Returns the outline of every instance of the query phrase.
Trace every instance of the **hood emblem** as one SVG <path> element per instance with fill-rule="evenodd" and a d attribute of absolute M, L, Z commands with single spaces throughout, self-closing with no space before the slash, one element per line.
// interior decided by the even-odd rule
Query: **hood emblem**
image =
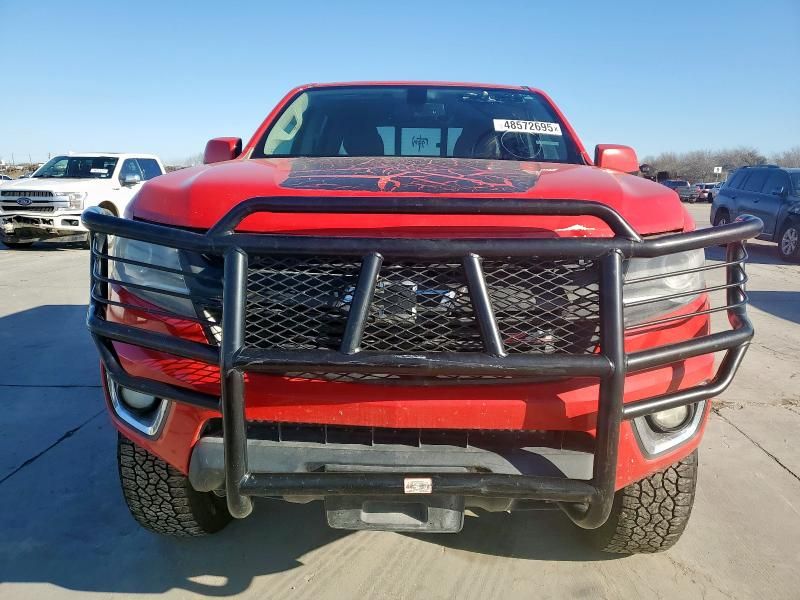
<path fill-rule="evenodd" d="M 28 206 L 32 204 L 32 199 L 28 197 L 20 197 L 16 199 L 16 203 L 21 206 Z"/>

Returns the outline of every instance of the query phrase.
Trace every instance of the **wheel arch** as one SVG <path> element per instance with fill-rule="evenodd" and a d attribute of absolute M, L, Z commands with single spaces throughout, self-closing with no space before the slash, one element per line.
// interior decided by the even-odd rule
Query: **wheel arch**
<path fill-rule="evenodd" d="M 98 207 L 108 210 L 114 214 L 114 216 L 119 216 L 120 214 L 118 207 L 112 201 L 104 200 L 98 204 Z"/>
<path fill-rule="evenodd" d="M 717 220 L 718 216 L 722 213 L 726 213 L 731 221 L 733 218 L 734 212 L 728 204 L 723 203 L 719 203 L 711 206 L 711 213 L 710 218 L 712 225 L 716 225 Z"/>
<path fill-rule="evenodd" d="M 791 224 L 800 225 L 800 214 L 789 212 L 787 212 L 780 221 L 780 225 L 775 227 L 772 238 L 772 241 L 779 244 L 786 226 Z"/>
<path fill-rule="evenodd" d="M 731 206 L 726 203 L 719 203 L 715 208 L 715 212 L 718 213 L 722 211 L 726 211 L 729 215 L 733 215 L 734 212 Z"/>

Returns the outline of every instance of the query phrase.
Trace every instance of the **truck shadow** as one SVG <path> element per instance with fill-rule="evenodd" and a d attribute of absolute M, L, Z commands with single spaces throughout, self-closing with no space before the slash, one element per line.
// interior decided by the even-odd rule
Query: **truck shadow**
<path fill-rule="evenodd" d="M 190 540 L 164 538 L 145 531 L 134 522 L 124 505 L 116 473 L 115 434 L 104 411 L 104 402 L 97 384 L 97 358 L 84 326 L 85 305 L 42 305 L 0 318 L 0 360 L 4 365 L 0 379 L 0 409 L 12 412 L 14 419 L 0 421 L 0 453 L 10 456 L 13 440 L 26 439 L 19 457 L 0 482 L 0 582 L 48 584 L 75 591 L 129 594 L 183 590 L 211 596 L 231 596 L 249 589 L 256 578 L 282 573 L 288 585 L 308 572 L 299 566 L 319 570 L 329 563 L 357 569 L 348 555 L 363 544 L 374 544 L 369 553 L 385 553 L 387 561 L 377 561 L 378 569 L 404 546 L 426 543 L 453 549 L 446 560 L 466 561 L 475 555 L 554 561 L 597 561 L 615 557 L 588 550 L 579 531 L 560 512 L 483 513 L 467 519 L 463 533 L 455 535 L 403 535 L 391 533 L 350 533 L 327 528 L 322 502 L 300 505 L 262 499 L 249 519 L 235 522 L 215 536 Z M 56 415 L 47 413 L 50 406 L 68 407 Z M 12 422 L 17 436 L 9 434 Z M 68 408 L 74 403 L 75 419 Z"/>
<path fill-rule="evenodd" d="M 758 291 L 753 291 L 749 290 L 747 293 L 750 306 L 762 311 L 782 319 L 796 323 L 800 323 L 800 292 L 794 291 L 778 291 L 774 290 Z"/>
<path fill-rule="evenodd" d="M 31 246 L 12 249 L 0 242 L 0 252 L 34 252 L 38 251 L 53 252 L 69 250 L 83 250 L 85 249 L 80 242 L 51 242 L 36 242 Z"/>
<path fill-rule="evenodd" d="M 763 265 L 785 265 L 789 264 L 784 261 L 780 258 L 776 244 L 760 241 L 754 241 L 747 244 L 747 252 L 748 254 L 747 263 Z M 707 260 L 720 261 L 724 261 L 726 252 L 725 248 L 720 246 L 707 247 L 705 251 Z"/>
<path fill-rule="evenodd" d="M 0 317 L 0 384 L 7 386 L 64 386 L 99 385 L 99 381 L 95 351 L 85 324 L 87 306 L 83 304 L 56 304 L 41 306 Z"/>
<path fill-rule="evenodd" d="M 45 583 L 76 591 L 129 594 L 138 593 L 162 593 L 172 590 L 183 590 L 214 597 L 232 596 L 248 590 L 256 578 L 288 572 L 304 566 L 316 571 L 325 562 L 341 563 L 341 568 L 358 568 L 344 555 L 357 544 L 339 542 L 355 533 L 332 530 L 325 525 L 321 503 L 293 505 L 277 501 L 258 501 L 255 513 L 245 521 L 237 522 L 215 536 L 188 540 L 164 538 L 139 529 L 125 512 L 118 493 L 106 497 L 88 496 L 84 498 L 86 518 L 72 522 L 70 540 L 66 542 L 58 494 L 51 494 L 49 512 L 36 514 L 38 535 L 18 534 L 13 527 L 4 534 L 0 580 L 7 582 Z M 548 561 L 586 561 L 609 560 L 617 557 L 586 550 L 573 526 L 562 515 L 549 512 L 543 515 L 529 513 L 516 515 L 491 514 L 469 519 L 461 534 L 418 535 L 378 534 L 393 537 L 388 543 L 374 545 L 376 537 L 364 538 L 364 544 L 374 544 L 371 553 L 385 554 L 387 562 L 404 545 L 413 544 L 415 540 L 460 551 L 460 556 L 448 555 L 450 560 L 470 560 L 470 554 Z M 109 504 L 118 518 L 107 521 Z"/>
<path fill-rule="evenodd" d="M 624 557 L 599 551 L 592 548 L 586 531 L 580 529 L 557 509 L 549 510 L 502 513 L 477 512 L 475 517 L 466 516 L 463 532 L 455 535 L 445 534 L 434 535 L 406 534 L 411 537 L 444 547 L 478 554 L 532 560 L 579 562 L 615 560 Z"/>

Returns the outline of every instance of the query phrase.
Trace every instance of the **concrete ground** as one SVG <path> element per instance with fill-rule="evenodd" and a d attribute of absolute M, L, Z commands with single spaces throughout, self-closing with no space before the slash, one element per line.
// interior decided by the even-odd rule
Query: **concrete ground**
<path fill-rule="evenodd" d="M 96 357 L 83 323 L 87 294 L 87 252 L 70 246 L 39 246 L 27 251 L 0 250 L 0 598 L 123 597 L 162 593 L 173 599 L 199 595 L 271 598 L 666 598 L 800 598 L 800 391 L 800 360 L 795 344 L 800 338 L 800 266 L 780 263 L 773 245 L 758 243 L 751 245 L 751 311 L 758 333 L 735 384 L 719 401 L 702 445 L 699 492 L 690 525 L 679 545 L 663 555 L 619 557 L 591 552 L 581 542 L 581 534 L 559 513 L 498 514 L 469 518 L 461 535 L 426 536 L 375 532 L 345 533 L 326 529 L 320 504 L 300 506 L 266 501 L 257 504 L 254 516 L 209 539 L 179 541 L 155 536 L 139 528 L 131 519 L 121 497 L 115 469 L 115 438 L 101 400 Z M 701 225 L 707 225 L 708 204 L 689 207 Z"/>

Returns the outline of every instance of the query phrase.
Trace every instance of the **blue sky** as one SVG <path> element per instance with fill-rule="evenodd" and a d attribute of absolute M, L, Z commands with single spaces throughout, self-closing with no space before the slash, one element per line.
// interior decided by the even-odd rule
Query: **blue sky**
<path fill-rule="evenodd" d="M 473 1 L 319 2 L 314 1 L 230 2 L 98 1 L 0 0 L 0 158 L 44 160 L 48 154 L 72 150 L 149 151 L 171 162 L 201 152 L 208 137 L 223 135 L 249 136 L 280 97 L 293 86 L 304 82 L 373 79 L 457 80 L 530 85 L 544 89 L 555 99 L 589 148 L 598 143 L 622 143 L 634 146 L 641 156 L 662 151 L 751 145 L 768 154 L 800 144 L 800 0 L 656 2 Z"/>

